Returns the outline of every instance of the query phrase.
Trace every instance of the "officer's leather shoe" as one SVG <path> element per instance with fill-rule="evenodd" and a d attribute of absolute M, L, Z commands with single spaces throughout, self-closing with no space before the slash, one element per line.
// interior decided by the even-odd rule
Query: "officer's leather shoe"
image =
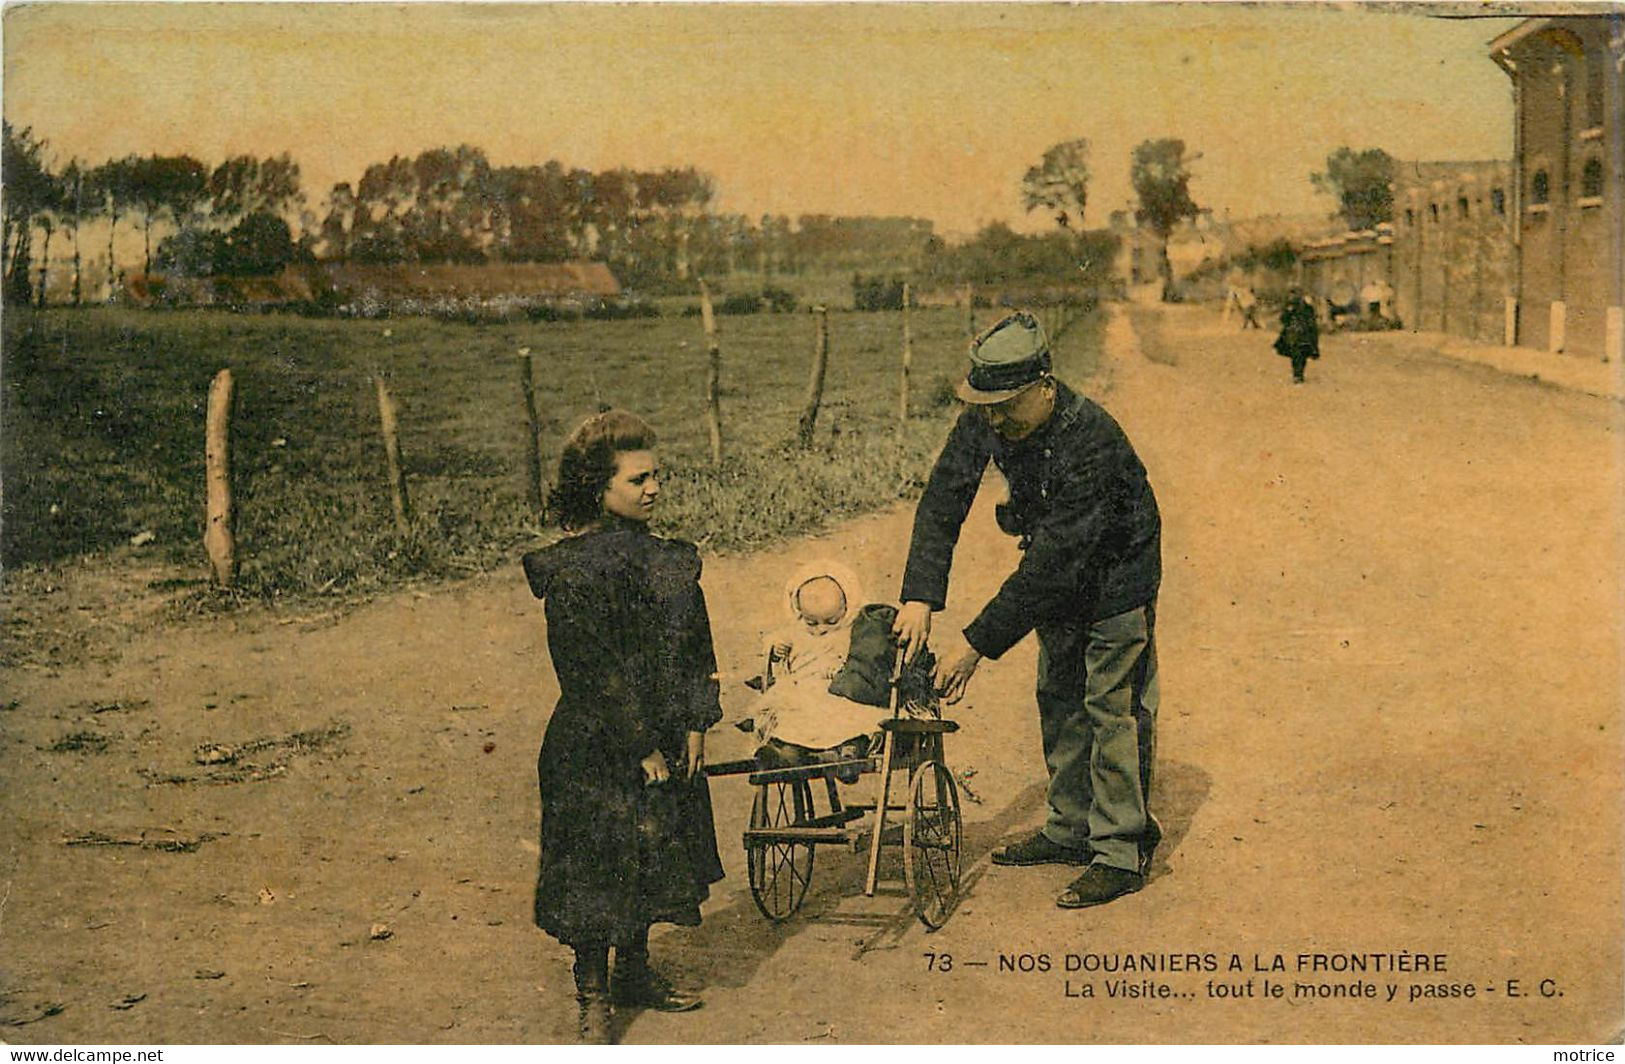
<path fill-rule="evenodd" d="M 1124 895 L 1139 891 L 1143 887 L 1144 877 L 1136 872 L 1094 863 L 1064 891 L 1057 900 L 1057 906 L 1066 909 L 1084 908 L 1106 903 Z"/>
<path fill-rule="evenodd" d="M 994 850 L 990 857 L 994 864 L 1012 866 L 1026 866 L 1046 864 L 1087 865 L 1093 856 L 1089 847 L 1078 848 L 1063 846 L 1052 841 L 1039 830 L 1031 835 Z"/>
<path fill-rule="evenodd" d="M 678 989 L 650 968 L 645 966 L 623 975 L 618 968 L 611 992 L 615 1005 L 651 1009 L 663 1012 L 684 1012 L 699 1008 L 703 1002 L 698 996 Z"/>

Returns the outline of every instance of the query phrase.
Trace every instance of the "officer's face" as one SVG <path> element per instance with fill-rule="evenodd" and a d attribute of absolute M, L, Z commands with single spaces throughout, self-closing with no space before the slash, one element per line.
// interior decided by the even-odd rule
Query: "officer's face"
<path fill-rule="evenodd" d="M 1055 393 L 1054 380 L 1047 379 L 1002 402 L 981 407 L 989 424 L 998 435 L 1013 442 L 1023 440 L 1045 423 L 1053 411 Z"/>

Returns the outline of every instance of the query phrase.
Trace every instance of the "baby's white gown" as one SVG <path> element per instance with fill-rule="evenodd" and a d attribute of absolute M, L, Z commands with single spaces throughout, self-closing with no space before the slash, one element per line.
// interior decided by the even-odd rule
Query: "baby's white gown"
<path fill-rule="evenodd" d="M 773 664 L 774 684 L 763 693 L 754 712 L 756 741 L 760 744 L 772 739 L 816 749 L 833 748 L 846 740 L 873 732 L 890 711 L 885 707 L 867 706 L 829 693 L 828 686 L 843 665 L 850 643 L 850 627 L 843 626 L 818 634 L 802 628 L 779 634 L 769 642 L 790 643 L 788 659 Z"/>

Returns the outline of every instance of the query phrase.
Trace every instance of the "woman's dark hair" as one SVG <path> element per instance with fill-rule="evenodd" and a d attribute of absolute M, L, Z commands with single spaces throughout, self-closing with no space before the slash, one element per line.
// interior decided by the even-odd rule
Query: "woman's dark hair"
<path fill-rule="evenodd" d="M 635 415 L 621 410 L 609 410 L 586 418 L 566 439 L 560 456 L 557 481 L 549 495 L 549 510 L 565 530 L 579 530 L 601 516 L 603 495 L 615 473 L 617 455 L 623 452 L 653 449 L 656 443 L 655 433 L 647 423 Z"/>

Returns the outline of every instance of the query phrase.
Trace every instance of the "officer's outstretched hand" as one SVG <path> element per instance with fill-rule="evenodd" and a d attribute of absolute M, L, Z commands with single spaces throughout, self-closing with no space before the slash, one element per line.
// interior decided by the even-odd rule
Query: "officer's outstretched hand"
<path fill-rule="evenodd" d="M 931 624 L 931 608 L 928 603 L 916 601 L 902 602 L 892 629 L 903 649 L 905 662 L 912 662 L 919 652 L 925 649 L 929 639 Z"/>
<path fill-rule="evenodd" d="M 958 640 L 954 646 L 946 650 L 939 659 L 935 673 L 936 688 L 948 704 L 956 704 L 964 696 L 970 680 L 982 659 L 982 655 L 963 640 Z"/>

